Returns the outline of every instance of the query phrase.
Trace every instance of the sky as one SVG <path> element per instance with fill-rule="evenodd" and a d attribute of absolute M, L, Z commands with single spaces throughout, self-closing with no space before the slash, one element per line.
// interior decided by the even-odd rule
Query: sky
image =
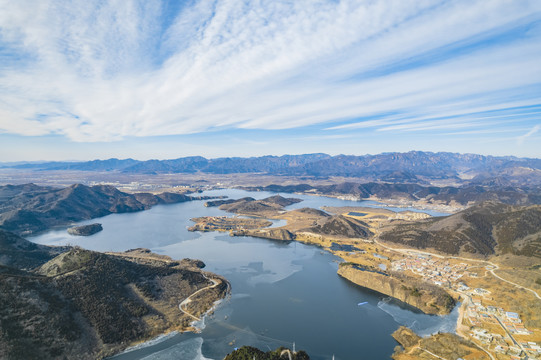
<path fill-rule="evenodd" d="M 358 155 L 410 150 L 441 151 L 541 158 L 541 0 L 368 0 L 302 0 L 290 1 L 236 0 L 198 1 L 119 0 L 97 1 L 0 0 L 0 162 L 48 160 L 83 160 L 112 158 L 167 159 L 195 155 L 208 157 L 277 155 L 310 153 L 347 154 Z"/>

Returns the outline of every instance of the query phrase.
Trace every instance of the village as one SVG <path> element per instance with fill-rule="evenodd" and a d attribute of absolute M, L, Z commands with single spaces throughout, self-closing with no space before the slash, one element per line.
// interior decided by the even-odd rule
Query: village
<path fill-rule="evenodd" d="M 522 359 L 541 359 L 541 347 L 538 343 L 531 341 L 518 340 L 516 336 L 527 336 L 534 333 L 527 329 L 518 313 L 507 310 L 500 306 L 495 306 L 495 300 L 489 290 L 478 287 L 468 287 L 465 278 L 478 278 L 477 272 L 472 270 L 479 270 L 479 266 L 433 257 L 429 255 L 414 254 L 391 263 L 391 270 L 398 272 L 409 271 L 421 277 L 426 281 L 448 289 L 460 295 L 463 302 L 463 313 L 462 324 L 469 328 L 468 333 L 479 345 L 500 356 L 498 358 L 515 360 Z"/>

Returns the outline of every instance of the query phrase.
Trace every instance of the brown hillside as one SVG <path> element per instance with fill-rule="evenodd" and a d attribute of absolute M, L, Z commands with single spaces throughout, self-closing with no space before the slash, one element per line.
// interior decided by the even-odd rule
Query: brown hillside
<path fill-rule="evenodd" d="M 130 194 L 124 193 L 112 186 L 100 185 L 90 187 L 78 184 L 63 188 L 42 187 L 30 184 L 16 186 L 10 185 L 0 187 L 0 228 L 20 234 L 27 234 L 41 231 L 56 225 L 61 225 L 82 220 L 104 216 L 113 213 L 118 213 L 138 211 L 146 209 L 156 204 L 188 201 L 193 199 L 185 195 L 164 193 L 159 195 L 147 194 Z"/>
<path fill-rule="evenodd" d="M 319 223 L 315 226 L 302 230 L 309 232 L 318 234 L 354 238 L 368 238 L 374 234 L 369 229 L 368 225 L 362 221 L 352 218 L 340 215 L 334 215 L 336 216 L 326 217 Z"/>
<path fill-rule="evenodd" d="M 393 242 L 417 248 L 431 248 L 449 254 L 458 254 L 462 252 L 487 256 L 497 254 L 510 253 L 518 255 L 541 257 L 541 205 L 523 206 L 514 206 L 493 202 L 486 202 L 449 216 L 429 219 L 406 224 L 398 225 L 385 229 L 380 238 L 385 241 Z"/>

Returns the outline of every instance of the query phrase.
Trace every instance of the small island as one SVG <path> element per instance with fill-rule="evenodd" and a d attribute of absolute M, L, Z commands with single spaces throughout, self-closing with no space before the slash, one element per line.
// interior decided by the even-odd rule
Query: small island
<path fill-rule="evenodd" d="M 79 236 L 89 236 L 99 232 L 103 230 L 102 224 L 98 223 L 94 223 L 92 224 L 79 226 L 68 228 L 67 231 L 70 235 Z"/>

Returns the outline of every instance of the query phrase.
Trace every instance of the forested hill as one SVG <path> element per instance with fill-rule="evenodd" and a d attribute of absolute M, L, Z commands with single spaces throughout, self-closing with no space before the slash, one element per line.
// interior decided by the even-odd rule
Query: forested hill
<path fill-rule="evenodd" d="M 429 248 L 448 254 L 458 254 L 462 253 L 477 254 L 486 256 L 510 253 L 517 255 L 531 256 L 541 258 L 541 205 L 525 206 L 514 206 L 493 202 L 484 202 L 452 215 L 444 217 L 431 218 L 426 220 L 393 226 L 383 230 L 380 239 L 386 241 L 422 249 Z"/>
<path fill-rule="evenodd" d="M 455 179 L 460 182 L 466 179 L 471 183 L 486 184 L 541 184 L 541 160 L 515 157 L 499 157 L 457 153 L 412 151 L 405 153 L 386 153 L 375 155 L 342 155 L 332 156 L 325 154 L 313 154 L 251 157 L 247 158 L 233 157 L 210 159 L 196 156 L 167 160 L 153 160 L 141 161 L 130 159 L 113 159 L 82 162 L 54 162 L 23 164 L 17 164 L 10 167 L 20 169 L 100 171 L 116 171 L 124 173 L 151 174 L 166 173 L 194 173 L 198 172 L 217 174 L 244 173 L 261 173 L 277 175 L 325 177 L 333 176 L 362 177 L 376 181 L 416 183 L 432 179 Z"/>
<path fill-rule="evenodd" d="M 115 254 L 105 254 L 77 248 L 36 245 L 11 233 L 0 230 L 0 329 L 0 359 L 99 359 L 124 349 L 131 343 L 149 339 L 167 331 L 184 329 L 194 318 L 179 311 L 179 303 L 198 290 L 206 288 L 205 296 L 199 297 L 190 303 L 189 311 L 198 316 L 209 309 L 214 302 L 224 297 L 229 286 L 223 278 L 200 271 L 198 261 L 175 261 L 162 255 L 153 254 L 143 248 Z M 216 283 L 209 280 L 211 275 Z"/>
<path fill-rule="evenodd" d="M 173 193 L 166 193 L 155 195 L 148 193 L 129 194 L 120 191 L 114 187 L 106 185 L 88 186 L 76 184 L 63 188 L 58 188 L 39 186 L 32 184 L 10 185 L 0 186 L 0 228 L 20 234 L 26 234 L 44 230 L 53 226 L 67 224 L 72 222 L 104 216 L 113 213 L 133 212 L 147 209 L 156 204 L 167 203 L 174 203 L 193 200 L 189 196 Z"/>
<path fill-rule="evenodd" d="M 343 182 L 330 185 L 311 185 L 307 184 L 287 185 L 274 184 L 265 186 L 253 187 L 243 187 L 247 190 L 264 191 L 283 193 L 300 193 L 336 196 L 348 196 L 359 199 L 367 199 L 372 198 L 402 200 L 409 202 L 421 202 L 425 204 L 436 204 L 466 206 L 483 201 L 495 201 L 513 205 L 520 205 L 541 204 L 541 187 L 526 187 L 466 185 L 460 187 L 450 186 L 426 186 L 408 183 L 381 183 L 371 182 L 367 183 Z"/>

